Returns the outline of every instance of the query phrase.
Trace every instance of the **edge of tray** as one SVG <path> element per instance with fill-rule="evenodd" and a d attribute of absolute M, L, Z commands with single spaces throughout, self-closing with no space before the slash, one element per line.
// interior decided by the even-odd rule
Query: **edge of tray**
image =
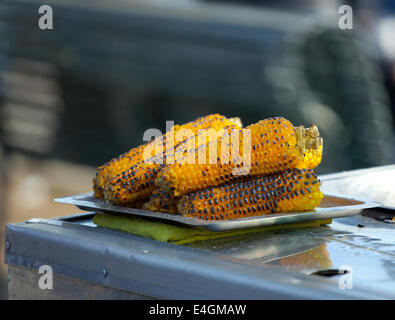
<path fill-rule="evenodd" d="M 186 225 L 190 227 L 200 227 L 215 232 L 273 225 L 287 224 L 306 221 L 330 219 L 350 216 L 358 214 L 361 210 L 380 206 L 380 204 L 375 202 L 368 202 L 364 200 L 347 197 L 341 197 L 329 194 L 324 194 L 328 196 L 343 199 L 362 202 L 361 204 L 324 208 L 317 207 L 315 211 L 288 213 L 284 213 L 269 215 L 242 218 L 233 220 L 221 221 L 208 221 L 176 215 L 125 207 L 119 207 L 104 202 L 98 203 L 94 203 L 90 201 L 78 199 L 79 198 L 93 197 L 93 192 L 53 199 L 55 202 L 75 205 L 82 210 L 100 212 L 119 215 L 131 215 L 150 218 Z"/>

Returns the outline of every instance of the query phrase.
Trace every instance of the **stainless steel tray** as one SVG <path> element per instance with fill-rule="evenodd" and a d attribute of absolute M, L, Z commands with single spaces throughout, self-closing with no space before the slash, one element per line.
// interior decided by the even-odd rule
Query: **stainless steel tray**
<path fill-rule="evenodd" d="M 152 218 L 169 222 L 173 222 L 193 227 L 200 227 L 212 231 L 221 231 L 264 226 L 286 224 L 292 223 L 335 218 L 350 216 L 358 214 L 363 209 L 371 208 L 380 206 L 379 203 L 340 197 L 326 194 L 320 205 L 313 211 L 294 213 L 273 214 L 223 221 L 208 221 L 176 215 L 118 206 L 107 203 L 102 200 L 93 197 L 93 192 L 80 194 L 72 196 L 54 199 L 56 202 L 75 205 L 82 210 L 108 213 L 118 215 L 128 215 Z"/>

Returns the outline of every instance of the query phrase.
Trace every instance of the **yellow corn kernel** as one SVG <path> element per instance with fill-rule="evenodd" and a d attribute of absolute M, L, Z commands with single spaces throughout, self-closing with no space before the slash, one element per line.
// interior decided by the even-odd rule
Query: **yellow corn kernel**
<path fill-rule="evenodd" d="M 177 204 L 179 199 L 177 198 L 172 197 L 169 195 L 163 192 L 158 188 L 153 193 L 150 198 L 148 202 L 147 202 L 143 205 L 143 209 L 158 212 L 169 213 L 174 214 L 178 214 Z"/>
<path fill-rule="evenodd" d="M 319 205 L 323 197 L 323 195 L 319 188 L 320 184 L 313 170 L 308 170 L 290 169 L 278 174 L 268 176 L 251 178 L 243 181 L 230 183 L 215 187 L 208 188 L 183 196 L 179 202 L 178 207 L 180 215 L 208 220 L 221 220 L 234 219 L 253 216 L 286 212 L 296 212 L 312 210 Z"/>
<path fill-rule="evenodd" d="M 239 153 L 234 156 L 230 153 L 229 163 L 225 163 L 218 157 L 216 164 L 210 164 L 207 157 L 206 164 L 199 164 L 197 156 L 202 145 L 198 146 L 195 151 L 196 158 L 195 165 L 184 161 L 186 157 L 177 163 L 166 165 L 157 176 L 156 183 L 163 191 L 174 196 L 180 196 L 210 186 L 216 186 L 236 179 L 240 176 L 233 170 L 241 170 L 245 164 L 250 169 L 246 174 L 251 176 L 271 174 L 293 168 L 313 168 L 321 161 L 322 153 L 322 140 L 319 135 L 317 127 L 313 126 L 307 129 L 303 127 L 294 128 L 291 122 L 281 117 L 270 119 L 262 120 L 246 128 L 251 134 L 250 167 L 247 163 L 240 164 L 239 159 L 243 159 L 243 142 L 244 136 L 239 128 Z M 217 154 L 221 155 L 222 147 L 222 140 L 226 136 L 222 136 L 212 143 L 217 144 Z M 206 144 L 206 148 L 210 149 L 210 144 Z M 228 143 L 225 147 L 230 148 Z"/>
<path fill-rule="evenodd" d="M 118 168 L 116 172 L 125 169 L 113 177 L 107 177 L 107 182 L 103 189 L 104 200 L 117 204 L 132 202 L 138 199 L 149 197 L 156 188 L 155 181 L 158 172 L 162 169 L 163 165 L 167 158 L 166 148 L 159 154 L 151 153 L 152 157 L 131 165 L 127 168 Z M 181 142 L 175 142 L 175 153 L 177 153 L 177 148 L 190 143 L 195 147 L 198 139 L 196 137 L 205 134 L 199 130 L 209 128 L 215 130 L 219 130 L 223 128 L 239 128 L 240 119 L 236 118 L 228 119 L 219 115 L 210 115 L 181 126 L 175 126 L 174 130 L 175 134 L 181 130 L 185 129 L 190 130 L 191 136 L 187 136 Z M 166 133 L 163 137 L 159 138 L 165 141 L 170 133 Z M 152 145 L 144 147 L 154 149 Z"/>

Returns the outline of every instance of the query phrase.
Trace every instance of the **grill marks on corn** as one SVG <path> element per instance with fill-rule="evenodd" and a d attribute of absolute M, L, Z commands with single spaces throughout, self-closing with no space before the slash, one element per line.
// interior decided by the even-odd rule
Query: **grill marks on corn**
<path fill-rule="evenodd" d="M 251 168 L 248 174 L 250 176 L 266 175 L 281 172 L 288 169 L 295 168 L 312 168 L 317 165 L 321 160 L 322 152 L 310 152 L 308 159 L 301 151 L 302 149 L 298 147 L 298 141 L 292 123 L 282 117 L 262 120 L 247 127 L 251 132 Z M 190 164 L 186 163 L 182 164 L 178 163 L 168 165 L 159 173 L 156 183 L 163 190 L 176 196 L 184 195 L 209 186 L 217 186 L 224 183 L 234 181 L 238 176 L 234 175 L 234 169 L 243 167 L 242 163 L 238 162 L 243 156 L 243 135 L 240 128 L 239 133 L 239 145 L 240 149 L 238 155 L 231 155 L 229 163 L 222 163 L 218 160 L 216 164 Z M 221 137 L 217 138 L 217 154 L 221 155 Z M 205 147 L 209 149 L 208 145 L 204 146 L 200 145 L 196 150 L 195 155 L 200 148 Z M 227 147 L 232 144 L 227 143 Z M 303 130 L 298 130 L 303 133 Z"/>
<path fill-rule="evenodd" d="M 212 128 L 216 130 L 225 129 L 229 134 L 232 129 L 241 130 L 237 123 L 218 115 L 210 115 L 181 126 L 175 126 L 174 131 L 182 129 L 192 129 L 194 136 L 187 138 L 176 145 L 176 164 L 162 165 L 163 159 L 166 164 L 166 153 L 155 154 L 146 162 L 142 160 L 146 145 L 139 146 L 100 167 L 94 180 L 95 196 L 119 205 L 141 207 L 143 202 L 145 209 L 176 214 L 179 209 L 181 214 L 207 220 L 215 220 L 232 219 L 270 213 L 310 210 L 319 204 L 323 195 L 319 190 L 319 182 L 311 170 L 299 170 L 290 168 L 308 169 L 313 168 L 320 163 L 322 155 L 322 142 L 316 127 L 306 129 L 302 127 L 294 128 L 290 122 L 283 118 L 266 119 L 248 127 L 251 131 L 251 168 L 249 175 L 233 176 L 233 169 L 242 167 L 243 163 L 238 163 L 243 154 L 243 136 L 239 130 L 239 141 L 240 153 L 229 157 L 230 162 L 221 164 L 221 136 L 211 143 L 207 137 L 205 143 L 199 145 L 198 129 Z M 217 152 L 216 164 L 205 165 L 182 163 L 186 161 L 191 147 L 195 152 L 195 163 L 198 163 L 199 151 L 205 149 L 207 163 L 209 159 L 207 153 L 212 143 L 216 144 Z M 177 207 L 178 196 L 191 192 L 188 196 L 184 196 Z M 232 146 L 232 141 L 227 140 L 226 147 Z M 158 139 L 167 140 L 166 134 Z M 161 188 L 157 189 L 157 183 Z M 256 176 L 261 178 L 251 178 Z"/>
<path fill-rule="evenodd" d="M 97 168 L 97 172 L 95 177 L 93 180 L 93 188 L 96 198 L 104 198 L 103 192 L 108 180 L 129 168 L 133 164 L 138 163 L 143 160 L 143 152 L 146 145 L 144 144 L 132 149 L 116 158 L 113 159 L 101 166 Z"/>
<path fill-rule="evenodd" d="M 104 198 L 103 192 L 109 180 L 110 180 L 119 174 L 123 172 L 143 161 L 144 150 L 147 144 L 143 144 L 130 150 L 116 158 L 113 159 L 101 166 L 97 170 L 96 176 L 93 180 L 93 188 L 96 198 Z M 200 128 L 206 127 L 213 122 L 220 122 L 229 121 L 224 117 L 218 114 L 214 114 L 199 118 L 194 121 L 181 125 L 174 125 L 174 133 L 181 129 L 189 129 L 195 132 Z M 158 139 L 163 139 L 164 147 L 166 149 L 166 140 L 168 137 L 168 133 L 167 133 Z"/>
<path fill-rule="evenodd" d="M 133 201 L 139 199 L 149 197 L 155 189 L 155 178 L 157 174 L 163 166 L 159 164 L 146 164 L 145 162 L 141 162 L 118 175 L 108 184 L 104 190 L 105 199 L 116 204 L 121 204 Z"/>
<path fill-rule="evenodd" d="M 148 202 L 147 202 L 143 205 L 143 209 L 158 212 L 169 213 L 174 214 L 178 214 L 177 204 L 179 199 L 177 198 L 172 197 L 159 189 L 156 189 L 151 196 Z"/>
<path fill-rule="evenodd" d="M 318 206 L 322 199 L 323 195 L 319 189 L 320 184 L 315 174 L 312 170 L 308 170 L 290 169 L 278 174 L 262 177 L 258 177 L 243 181 L 206 189 L 192 193 L 181 198 L 178 209 L 181 215 L 208 220 L 214 220 L 233 219 L 251 216 L 283 212 L 294 212 L 310 210 Z"/>
<path fill-rule="evenodd" d="M 107 182 L 102 191 L 105 200 L 120 205 L 144 198 L 150 197 L 156 188 L 155 184 L 155 180 L 159 172 L 165 166 L 161 163 L 166 163 L 167 154 L 163 153 L 153 155 L 151 158 L 134 163 L 133 161 L 129 162 L 129 167 L 125 168 L 115 160 L 110 164 L 117 173 L 115 176 L 107 177 Z M 196 146 L 198 140 L 197 137 L 200 129 L 212 128 L 215 130 L 219 130 L 225 127 L 234 128 L 238 127 L 238 124 L 222 116 L 216 114 L 200 118 L 193 122 L 180 126 L 176 125 L 174 129 L 175 134 L 180 130 L 187 129 L 191 130 L 194 135 L 186 138 L 175 145 L 175 155 L 177 160 L 182 150 L 181 146 L 188 145 L 189 142 Z M 160 138 L 164 141 L 168 138 L 167 133 Z M 144 148 L 141 149 L 141 159 L 143 159 Z M 164 149 L 166 146 L 164 143 Z"/>

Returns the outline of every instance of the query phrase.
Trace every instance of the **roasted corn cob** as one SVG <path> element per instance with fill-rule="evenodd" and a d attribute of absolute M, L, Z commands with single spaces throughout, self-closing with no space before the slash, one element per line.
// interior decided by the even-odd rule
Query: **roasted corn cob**
<path fill-rule="evenodd" d="M 114 178 L 118 175 L 120 175 L 132 166 L 137 164 L 144 160 L 144 150 L 148 147 L 152 147 L 153 142 L 141 145 L 132 149 L 118 157 L 113 159 L 102 166 L 98 167 L 96 175 L 93 180 L 93 189 L 96 198 L 103 198 L 103 191 L 108 181 Z M 211 125 L 215 126 L 221 122 L 225 125 L 233 123 L 237 126 L 241 127 L 242 126 L 240 118 L 237 117 L 228 119 L 221 115 L 217 114 L 214 114 L 201 117 L 191 122 L 181 125 L 176 125 L 173 127 L 175 135 L 179 130 L 191 130 L 195 135 L 198 130 L 210 127 Z M 166 152 L 166 140 L 170 133 L 166 133 L 162 138 L 163 147 L 164 147 L 163 151 Z M 153 152 L 151 156 L 155 155 Z"/>
<path fill-rule="evenodd" d="M 155 183 L 156 176 L 163 166 L 163 162 L 169 160 L 165 149 L 161 154 L 153 154 L 152 157 L 131 165 L 127 168 L 122 167 L 123 171 L 115 176 L 110 178 L 107 177 L 108 181 L 104 188 L 103 193 L 106 200 L 116 204 L 121 204 L 136 201 L 134 200 L 149 197 L 156 188 Z M 211 115 L 184 125 L 175 127 L 174 134 L 184 129 L 190 130 L 191 136 L 187 136 L 184 140 L 175 143 L 175 152 L 177 155 L 177 148 L 185 144 L 192 145 L 195 149 L 196 143 L 195 136 L 204 135 L 198 130 L 210 128 L 214 130 L 218 130 L 226 128 L 240 128 L 241 123 L 239 118 L 234 118 L 228 119 L 219 115 Z M 161 138 L 165 141 L 168 137 L 168 132 Z M 153 149 L 152 144 L 149 148 Z"/>
<path fill-rule="evenodd" d="M 118 157 L 111 160 L 102 166 L 98 167 L 96 175 L 93 180 L 93 186 L 94 194 L 96 198 L 103 198 L 103 191 L 108 179 L 120 173 L 132 165 L 137 163 L 143 160 L 143 152 L 146 145 L 144 144 L 134 148 L 123 154 Z"/>
<path fill-rule="evenodd" d="M 295 212 L 311 210 L 320 204 L 323 195 L 319 188 L 320 184 L 312 169 L 307 170 L 291 169 L 278 174 L 261 177 L 257 177 L 240 182 L 231 183 L 212 188 L 208 188 L 183 196 L 179 202 L 178 207 L 180 215 L 209 220 L 216 220 L 233 219 L 252 216 L 284 212 Z"/>
<path fill-rule="evenodd" d="M 158 212 L 169 213 L 174 214 L 178 214 L 178 210 L 177 205 L 179 198 L 175 198 L 165 193 L 158 188 L 153 192 L 148 202 L 144 203 L 143 208 L 143 209 Z"/>
<path fill-rule="evenodd" d="M 322 155 L 322 141 L 316 125 L 306 129 L 302 126 L 296 128 L 287 120 L 281 117 L 263 120 L 246 128 L 250 133 L 250 165 L 248 175 L 253 176 L 271 174 L 293 168 L 304 169 L 312 169 L 320 163 Z M 210 164 L 208 160 L 203 164 L 198 164 L 197 158 L 196 164 L 186 163 L 183 158 L 177 163 L 166 165 L 158 175 L 156 183 L 163 191 L 174 196 L 181 196 L 209 186 L 216 186 L 233 180 L 238 177 L 239 173 L 235 174 L 235 170 L 242 169 L 244 164 L 241 165 L 239 160 L 244 157 L 243 148 L 248 148 L 247 144 L 243 146 L 244 135 L 239 134 L 239 153 L 231 156 L 227 164 L 218 157 L 216 164 Z M 216 144 L 220 155 L 223 147 L 222 142 L 228 138 L 223 136 L 211 143 Z M 202 147 L 209 149 L 209 145 L 204 146 L 200 145 L 195 150 L 196 157 Z M 232 143 L 224 146 L 229 149 Z"/>

